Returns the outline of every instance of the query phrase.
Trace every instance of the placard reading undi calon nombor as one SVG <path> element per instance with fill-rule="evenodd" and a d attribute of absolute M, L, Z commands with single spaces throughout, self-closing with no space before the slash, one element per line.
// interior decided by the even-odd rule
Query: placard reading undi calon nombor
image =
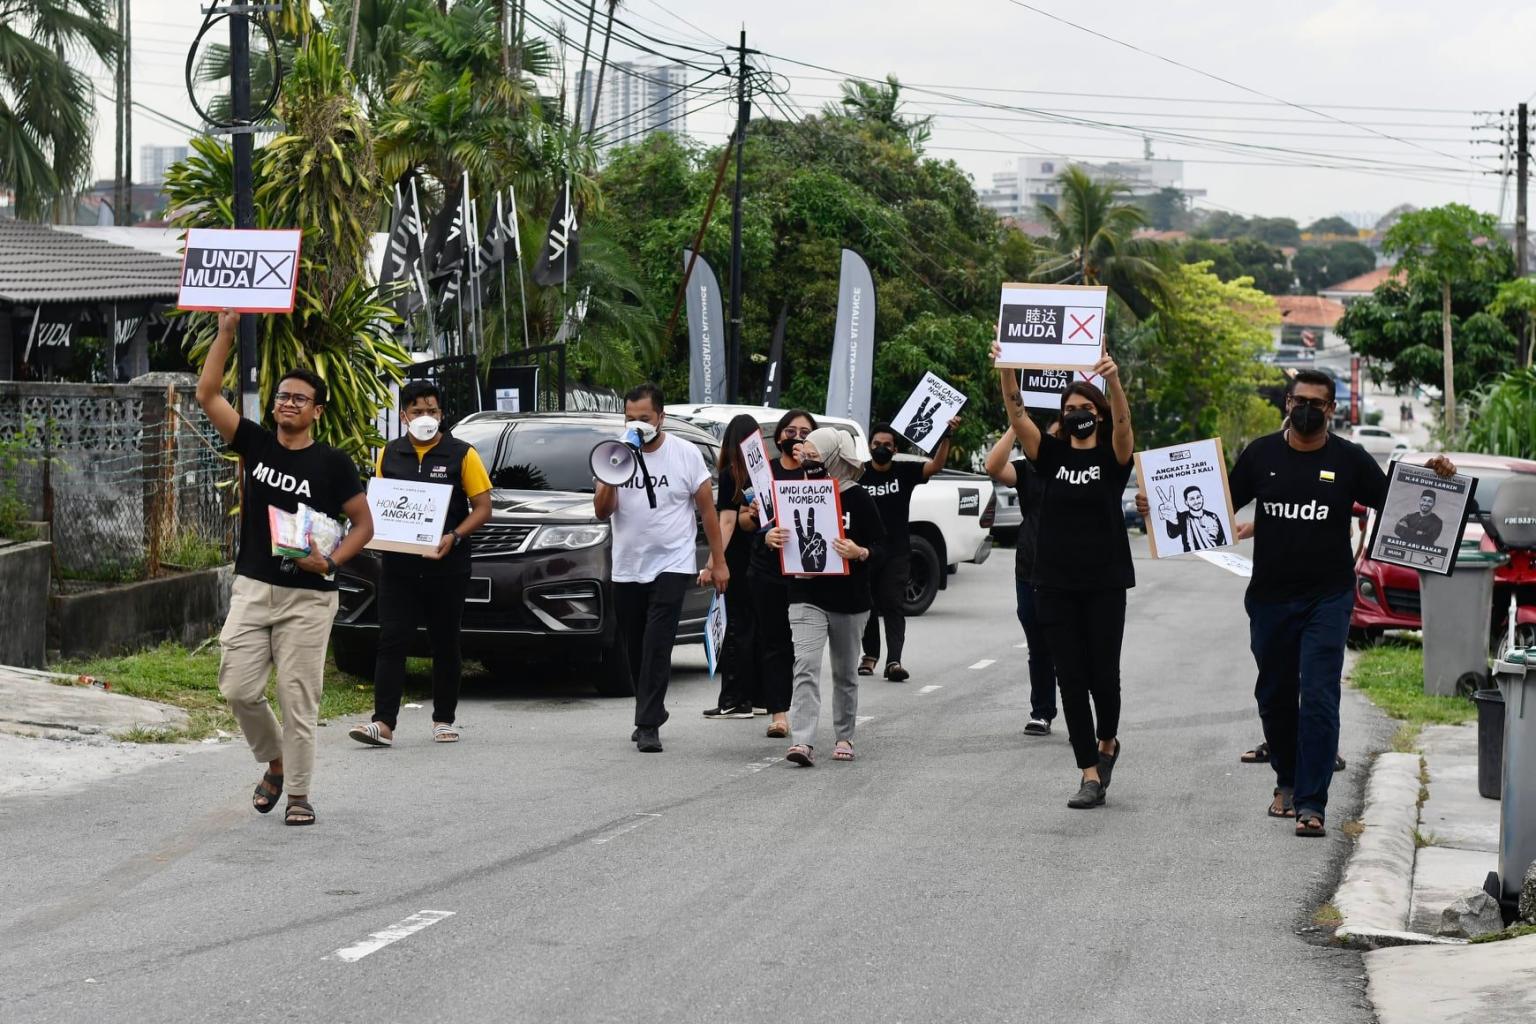
<path fill-rule="evenodd" d="M 213 311 L 228 309 L 244 313 L 287 313 L 294 309 L 302 232 L 298 230 L 193 229 L 187 231 L 178 299 L 179 309 Z"/>
<path fill-rule="evenodd" d="M 1107 288 L 1098 286 L 1003 284 L 997 334 L 1002 353 L 995 365 L 1002 367 L 1046 369 L 1091 370 L 1103 354 L 1104 323 Z"/>
<path fill-rule="evenodd" d="M 926 373 L 892 422 L 893 428 L 926 455 L 932 455 L 948 428 L 949 420 L 957 416 L 967 401 L 967 396 L 931 372 Z"/>

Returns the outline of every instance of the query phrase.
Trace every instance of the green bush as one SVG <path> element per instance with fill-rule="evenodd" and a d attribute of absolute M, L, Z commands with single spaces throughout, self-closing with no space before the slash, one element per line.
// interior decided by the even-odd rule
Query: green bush
<path fill-rule="evenodd" d="M 1536 370 L 1528 367 L 1503 374 L 1476 394 L 1473 400 L 1474 411 L 1461 435 L 1460 444 L 1469 450 L 1521 458 L 1536 458 Z"/>

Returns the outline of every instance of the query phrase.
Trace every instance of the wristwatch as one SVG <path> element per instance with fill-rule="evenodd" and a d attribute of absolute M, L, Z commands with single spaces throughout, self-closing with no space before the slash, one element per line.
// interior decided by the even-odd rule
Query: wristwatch
<path fill-rule="evenodd" d="M 464 537 L 458 533 L 456 529 L 451 531 L 450 532 L 454 540 L 454 547 L 457 548 L 463 541 Z"/>
<path fill-rule="evenodd" d="M 333 575 L 337 572 L 338 566 L 330 554 L 324 556 L 327 569 L 327 575 Z"/>

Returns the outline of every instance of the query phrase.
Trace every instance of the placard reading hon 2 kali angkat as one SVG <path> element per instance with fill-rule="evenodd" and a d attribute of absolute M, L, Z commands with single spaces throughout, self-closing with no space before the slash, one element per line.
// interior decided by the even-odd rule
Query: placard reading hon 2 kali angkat
<path fill-rule="evenodd" d="M 388 478 L 375 477 L 368 482 L 367 495 L 374 526 L 373 537 L 366 546 L 371 549 L 421 555 L 434 554 L 441 540 L 453 488 L 449 485 Z"/>
<path fill-rule="evenodd" d="M 1003 284 L 997 334 L 1002 353 L 995 365 L 999 367 L 1046 369 L 1091 370 L 1102 356 L 1107 288 L 1098 286 Z"/>
<path fill-rule="evenodd" d="M 194 229 L 188 230 L 181 272 L 178 309 L 212 311 L 231 309 L 240 312 L 293 312 L 302 235 L 300 230 Z"/>

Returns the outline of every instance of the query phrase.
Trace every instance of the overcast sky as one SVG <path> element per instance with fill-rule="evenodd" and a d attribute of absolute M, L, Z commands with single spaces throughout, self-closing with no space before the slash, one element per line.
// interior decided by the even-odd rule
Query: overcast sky
<path fill-rule="evenodd" d="M 1007 0 L 773 0 L 626 0 L 618 15 L 637 29 L 677 44 L 717 50 L 746 23 L 749 46 L 762 50 L 789 90 L 792 110 L 817 109 L 837 92 L 836 76 L 791 64 L 789 58 L 864 77 L 894 74 L 912 87 L 910 111 L 937 115 L 930 154 L 956 161 L 983 186 L 1020 156 L 1045 153 L 1093 161 L 1142 155 L 1146 133 L 1156 156 L 1184 160 L 1184 186 L 1206 191 L 1206 206 L 1308 221 L 1320 216 L 1379 214 L 1404 201 L 1423 206 L 1455 200 L 1498 212 L 1501 177 L 1477 171 L 1499 169 L 1500 133 L 1475 127 L 1536 94 L 1536 68 L 1525 56 L 1536 29 L 1536 5 L 1501 0 L 1453 5 L 1432 0 L 1339 0 L 1329 3 L 1104 0 L 1092 5 L 1030 0 L 1031 6 L 1083 26 L 1077 29 Z M 196 123 L 180 81 L 182 63 L 200 21 L 198 0 L 134 0 L 134 97 L 168 118 Z M 134 145 L 183 143 L 187 132 L 140 111 L 134 119 Z M 717 105 L 689 117 L 690 134 L 714 142 L 729 132 L 728 105 Z M 98 173 L 111 174 L 111 103 L 99 101 Z M 553 22 L 560 2 L 580 5 L 581 0 L 530 0 L 530 13 Z M 1140 48 L 1141 53 L 1081 30 L 1090 29 Z M 110 95 L 110 74 L 99 72 L 100 87 Z M 710 59 L 691 50 L 673 49 L 707 64 Z M 1514 215 L 1511 188 L 1503 216 Z M 718 97 L 697 97 L 700 108 Z"/>

